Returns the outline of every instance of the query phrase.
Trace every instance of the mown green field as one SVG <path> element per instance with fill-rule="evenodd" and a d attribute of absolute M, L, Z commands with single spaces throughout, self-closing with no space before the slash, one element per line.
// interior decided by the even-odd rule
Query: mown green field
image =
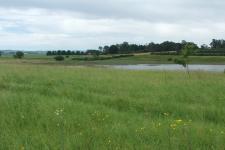
<path fill-rule="evenodd" d="M 20 63 L 27 64 L 40 64 L 55 65 L 53 64 L 60 65 L 117 65 L 138 64 L 170 64 L 175 62 L 173 61 L 169 61 L 167 60 L 171 58 L 174 59 L 180 56 L 160 55 L 151 55 L 148 53 L 144 53 L 146 54 L 136 54 L 132 57 L 119 58 L 115 58 L 106 60 L 84 61 L 80 60 L 73 60 L 71 59 L 75 58 L 94 57 L 90 55 L 90 56 L 84 55 L 86 56 L 69 56 L 71 57 L 64 59 L 66 60 L 61 62 L 57 62 L 54 60 L 54 56 L 38 55 L 25 55 L 25 57 L 21 60 L 15 59 L 11 56 L 4 56 L 0 57 L 0 63 L 12 63 L 16 64 Z M 191 56 L 190 59 L 190 63 L 193 64 L 225 64 L 225 56 Z M 100 57 L 108 57 L 110 56 L 104 55 L 98 56 Z"/>
<path fill-rule="evenodd" d="M 165 149 L 178 150 L 187 149 L 200 149 L 204 150 L 211 149 L 221 150 L 225 149 L 225 74 L 221 73 L 191 72 L 190 76 L 183 72 L 163 72 L 141 71 L 130 71 L 101 68 L 37 65 L 32 65 L 0 64 L 0 149 L 5 150 L 29 150 L 34 149 L 47 150 L 62 149 L 66 150 L 75 149 L 94 149 L 98 150 L 103 149 L 122 149 L 156 149 L 160 150 Z"/>

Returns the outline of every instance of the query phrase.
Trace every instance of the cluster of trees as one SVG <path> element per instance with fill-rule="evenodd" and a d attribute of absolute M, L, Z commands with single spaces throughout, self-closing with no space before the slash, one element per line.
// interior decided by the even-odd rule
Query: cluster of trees
<path fill-rule="evenodd" d="M 178 43 L 170 41 L 166 41 L 161 43 L 160 44 L 152 42 L 148 44 L 144 45 L 130 44 L 127 42 L 123 42 L 122 44 L 118 44 L 109 46 L 99 47 L 99 50 L 106 54 L 124 54 L 133 53 L 150 52 L 158 52 L 169 51 L 173 51 L 180 52 L 185 45 L 189 43 L 193 44 L 196 48 L 198 48 L 197 44 L 193 43 L 194 42 L 189 42 L 183 41 L 180 43 Z"/>
<path fill-rule="evenodd" d="M 99 50 L 103 52 L 105 54 L 125 54 L 132 53 L 151 52 L 164 52 L 168 54 L 168 52 L 175 52 L 178 54 L 180 54 L 182 49 L 187 45 L 191 44 L 195 49 L 202 50 L 221 50 L 225 51 L 225 40 L 221 39 L 222 40 L 213 39 L 211 43 L 208 45 L 204 44 L 200 46 L 202 47 L 198 47 L 198 45 L 193 42 L 188 42 L 183 40 L 182 42 L 178 43 L 170 41 L 166 41 L 161 43 L 156 43 L 152 42 L 148 44 L 143 45 L 131 44 L 127 43 L 129 42 L 124 42 L 121 44 L 117 44 L 109 46 L 99 47 Z"/>
<path fill-rule="evenodd" d="M 221 39 L 219 40 L 213 39 L 211 43 L 210 44 L 211 48 L 214 49 L 225 49 L 225 40 Z"/>
<path fill-rule="evenodd" d="M 117 53 L 122 54 L 133 53 L 142 51 L 142 53 L 145 49 L 145 46 L 144 45 L 130 44 L 128 42 L 124 42 L 121 44 L 119 44 L 108 46 L 107 45 L 103 47 L 100 46 L 99 49 L 101 51 L 105 54 L 119 54 Z"/>
<path fill-rule="evenodd" d="M 67 56 L 72 55 L 83 55 L 86 53 L 82 51 L 76 51 L 66 50 L 68 51 L 64 50 L 58 50 L 56 51 L 47 51 L 47 56 L 63 55 L 69 55 Z"/>
<path fill-rule="evenodd" d="M 74 51 L 66 50 L 68 51 L 63 50 L 60 50 L 56 51 L 47 51 L 46 55 L 49 56 L 58 56 L 63 55 L 67 56 L 74 55 L 93 55 L 100 56 L 98 55 L 103 54 L 103 52 L 99 50 L 93 50 L 79 51 Z"/>
<path fill-rule="evenodd" d="M 144 45 L 130 44 L 128 42 L 124 42 L 121 44 L 116 44 L 108 46 L 108 45 L 99 47 L 99 50 L 88 50 L 84 52 L 85 51 L 74 51 L 68 50 L 48 51 L 47 54 L 48 56 L 55 55 L 53 56 L 62 55 L 68 55 L 66 56 L 73 55 L 88 55 L 88 54 L 97 56 L 103 54 L 128 54 L 135 53 L 150 52 L 158 54 L 180 54 L 182 49 L 187 45 L 191 44 L 194 48 L 199 50 L 198 54 L 204 55 L 205 51 L 207 55 L 210 54 L 214 54 L 214 52 L 218 55 L 225 54 L 225 45 L 225 40 L 220 39 L 222 40 L 213 39 L 211 43 L 208 45 L 204 44 L 199 47 L 198 46 L 198 45 L 193 42 L 188 42 L 183 40 L 182 42 L 177 42 L 167 41 L 160 43 L 156 43 L 152 42 Z M 221 53 L 221 49 L 224 52 Z"/>

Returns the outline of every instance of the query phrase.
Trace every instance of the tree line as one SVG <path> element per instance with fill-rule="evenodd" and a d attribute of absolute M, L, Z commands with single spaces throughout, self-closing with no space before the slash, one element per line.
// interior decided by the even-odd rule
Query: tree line
<path fill-rule="evenodd" d="M 225 40 L 222 39 L 220 40 L 213 39 L 211 43 L 210 44 L 211 48 L 214 49 L 225 49 Z"/>
<path fill-rule="evenodd" d="M 203 53 L 206 52 L 210 53 L 212 49 L 214 53 L 219 50 L 220 54 L 221 50 L 225 52 L 225 40 L 221 39 L 217 40 L 218 39 L 213 39 L 211 43 L 208 45 L 204 44 L 199 47 L 196 43 L 192 42 L 188 42 L 184 40 L 180 42 L 165 41 L 165 42 L 160 43 L 156 43 L 152 42 L 144 45 L 132 44 L 127 43 L 129 42 L 124 42 L 121 44 L 107 45 L 103 46 L 99 46 L 99 49 L 97 50 L 76 51 L 67 50 L 49 51 L 47 53 L 48 56 L 55 55 L 86 55 L 90 54 L 93 55 L 110 54 L 127 54 L 136 53 L 153 52 L 151 53 L 158 52 L 162 54 L 163 51 L 166 54 L 174 54 L 170 52 L 174 52 L 175 54 L 179 54 L 184 47 L 188 44 L 192 44 L 195 49 L 202 50 L 199 52 Z"/>
<path fill-rule="evenodd" d="M 199 47 L 196 43 L 192 42 L 188 42 L 184 40 L 183 41 L 179 43 L 179 42 L 166 41 L 161 43 L 156 43 L 152 42 L 148 44 L 143 45 L 131 44 L 127 43 L 129 42 L 124 42 L 121 44 L 117 44 L 109 46 L 107 45 L 103 47 L 99 47 L 99 50 L 106 54 L 124 54 L 131 53 L 150 52 L 169 52 L 173 51 L 178 53 L 182 52 L 181 51 L 186 45 L 191 44 L 195 49 L 208 50 L 224 50 L 225 52 L 225 40 L 221 39 L 222 40 L 213 39 L 211 43 L 208 45 L 204 44 Z"/>
<path fill-rule="evenodd" d="M 83 51 L 78 51 L 64 50 L 55 50 L 57 51 L 54 50 L 52 51 L 47 51 L 46 55 L 47 53 L 47 56 L 56 55 L 83 55 L 86 53 Z"/>

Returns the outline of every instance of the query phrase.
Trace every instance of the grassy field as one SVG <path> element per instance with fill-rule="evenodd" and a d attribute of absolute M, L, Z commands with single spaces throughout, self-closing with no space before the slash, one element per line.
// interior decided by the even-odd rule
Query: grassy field
<path fill-rule="evenodd" d="M 115 58 L 106 60 L 86 61 L 76 60 L 72 60 L 73 58 L 86 57 L 94 57 L 92 56 L 71 56 L 64 61 L 62 62 L 56 62 L 53 57 L 54 56 L 36 55 L 24 55 L 26 56 L 22 60 L 18 60 L 11 57 L 13 56 L 2 56 L 0 59 L 0 63 L 12 63 L 16 64 L 20 63 L 27 64 L 42 64 L 55 65 L 53 64 L 60 65 L 58 64 L 65 65 L 116 65 L 137 64 L 170 64 L 174 62 L 172 61 L 168 61 L 169 58 L 175 58 L 178 56 L 155 55 L 151 55 L 147 53 L 148 54 L 136 54 L 135 56 L 131 57 L 119 58 Z M 190 57 L 190 63 L 195 64 L 225 64 L 225 56 L 194 56 Z M 100 56 L 103 57 L 107 57 L 105 56 Z"/>
<path fill-rule="evenodd" d="M 225 150 L 225 75 L 221 73 L 192 72 L 189 76 L 183 72 L 162 72 L 140 71 L 130 71 L 101 68 L 39 65 L 3 64 L 3 61 L 0 65 L 0 149 L 5 150 L 17 150 L 38 149 L 42 150 L 57 149 L 63 149 L 67 150 L 72 149 L 122 149 L 169 149 L 173 150 L 178 149 L 200 149 L 204 150 L 211 149 Z"/>

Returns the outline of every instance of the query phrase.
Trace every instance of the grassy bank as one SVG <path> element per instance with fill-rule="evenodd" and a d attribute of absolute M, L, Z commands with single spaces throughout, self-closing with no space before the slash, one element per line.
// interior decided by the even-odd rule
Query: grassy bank
<path fill-rule="evenodd" d="M 225 87 L 225 78 L 224 74 L 196 72 L 191 73 L 190 76 L 181 72 L 128 71 L 98 68 L 94 68 L 78 67 L 30 65 L 0 64 L 0 149 L 42 149 L 134 149 L 221 149 L 225 149 L 225 108 L 225 95 L 224 91 Z"/>
<path fill-rule="evenodd" d="M 174 62 L 172 61 L 167 61 L 171 58 L 173 59 L 177 58 L 177 56 L 159 55 L 141 54 L 137 55 L 136 53 L 136 55 L 129 57 L 116 58 L 116 57 L 108 59 L 103 59 L 101 58 L 113 57 L 111 56 L 101 56 L 98 59 L 94 60 L 93 56 L 69 56 L 71 57 L 65 59 L 65 61 L 61 62 L 56 62 L 53 57 L 54 56 L 34 55 L 26 55 L 24 56 L 26 57 L 21 60 L 17 60 L 9 56 L 4 56 L 0 58 L 0 63 L 12 63 L 16 64 L 20 63 L 25 64 L 42 64 L 55 65 L 53 64 L 60 65 L 58 64 L 65 65 L 116 65 L 116 64 L 120 65 L 133 64 L 170 64 Z M 225 64 L 225 56 L 194 56 L 190 57 L 190 63 L 193 64 Z"/>

